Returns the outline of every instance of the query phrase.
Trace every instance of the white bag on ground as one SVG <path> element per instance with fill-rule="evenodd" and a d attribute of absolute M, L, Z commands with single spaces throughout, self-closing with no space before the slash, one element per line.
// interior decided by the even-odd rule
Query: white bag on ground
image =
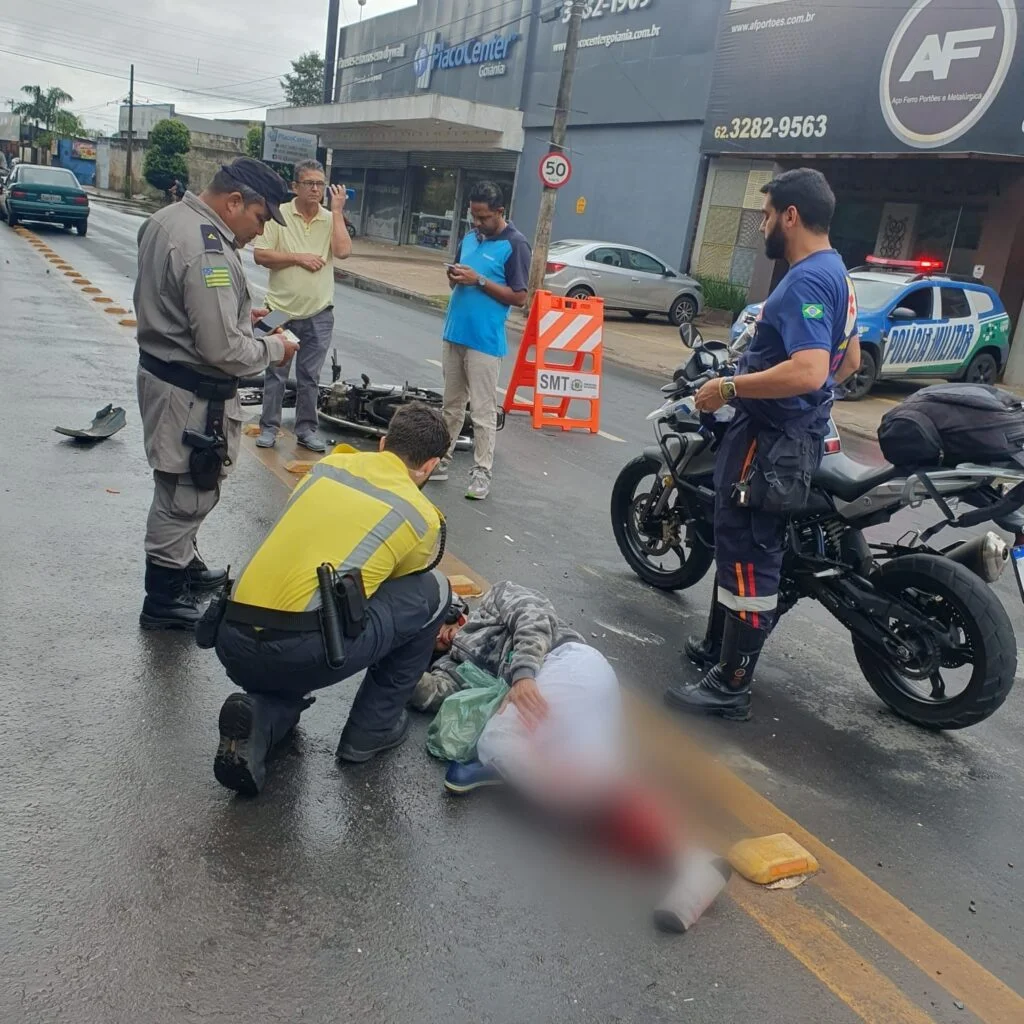
<path fill-rule="evenodd" d="M 532 734 L 512 703 L 489 720 L 478 741 L 477 756 L 482 763 L 494 766 L 507 781 L 543 802 L 584 801 L 589 792 L 602 793 L 619 772 L 621 761 L 621 697 L 614 669 L 596 649 L 580 643 L 566 643 L 547 656 L 537 676 L 537 686 L 548 705 L 548 715 Z"/>

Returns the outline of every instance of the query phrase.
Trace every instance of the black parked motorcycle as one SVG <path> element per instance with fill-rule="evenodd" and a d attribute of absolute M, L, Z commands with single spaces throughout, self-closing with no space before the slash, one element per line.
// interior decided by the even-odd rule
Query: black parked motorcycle
<path fill-rule="evenodd" d="M 1008 562 L 1008 546 L 993 532 L 937 550 L 930 542 L 944 527 L 971 527 L 1005 514 L 1024 502 L 1024 472 L 1017 465 L 966 465 L 904 473 L 892 466 L 864 467 L 835 449 L 816 475 L 807 507 L 791 517 L 779 596 L 780 617 L 805 596 L 820 601 L 851 633 L 857 662 L 873 691 L 899 715 L 921 726 L 938 729 L 964 728 L 986 719 L 1003 703 L 1013 686 L 1017 661 L 1016 638 L 1004 607 L 988 584 L 998 579 Z M 657 443 L 624 467 L 613 489 L 611 512 L 616 541 L 625 558 L 642 580 L 663 589 L 682 589 L 696 583 L 712 565 L 714 544 L 712 475 L 719 441 L 727 425 L 722 418 L 712 422 L 695 412 L 692 397 L 702 384 L 720 373 L 730 354 L 724 345 L 705 344 L 696 335 L 691 357 L 664 389 L 670 398 L 653 414 Z M 930 499 L 941 505 L 943 518 L 923 532 L 907 534 L 895 544 L 869 543 L 862 532 Z M 671 552 L 680 562 L 679 569 L 661 570 L 657 561 Z M 958 516 L 949 505 L 954 497 L 973 507 Z"/>

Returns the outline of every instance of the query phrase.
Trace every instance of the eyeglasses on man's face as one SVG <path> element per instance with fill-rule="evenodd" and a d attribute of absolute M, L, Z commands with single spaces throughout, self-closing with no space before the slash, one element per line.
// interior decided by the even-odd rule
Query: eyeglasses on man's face
<path fill-rule="evenodd" d="M 299 187 L 309 190 L 323 190 L 326 186 L 326 182 L 323 180 L 305 180 L 297 183 Z"/>

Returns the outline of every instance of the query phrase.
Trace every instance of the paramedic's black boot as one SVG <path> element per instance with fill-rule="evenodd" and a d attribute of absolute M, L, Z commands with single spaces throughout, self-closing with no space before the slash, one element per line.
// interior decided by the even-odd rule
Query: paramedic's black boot
<path fill-rule="evenodd" d="M 371 734 L 347 724 L 343 730 L 336 753 L 336 760 L 354 763 L 361 763 L 369 760 L 377 754 L 398 746 L 404 742 L 409 730 L 411 721 L 407 711 L 403 709 L 397 721 L 385 734 Z"/>
<path fill-rule="evenodd" d="M 721 658 L 698 683 L 671 686 L 665 693 L 666 702 L 682 710 L 697 714 L 717 715 L 727 719 L 744 721 L 750 718 L 752 676 L 769 630 L 765 628 L 756 628 L 732 613 L 726 613 Z M 758 618 L 764 622 L 769 618 L 761 612 Z"/>
<path fill-rule="evenodd" d="M 194 557 L 186 569 L 189 591 L 194 594 L 202 594 L 218 589 L 226 582 L 228 574 L 226 569 L 209 569 L 196 548 Z"/>
<path fill-rule="evenodd" d="M 725 622 L 725 609 L 718 599 L 718 580 L 716 575 L 713 586 L 712 601 L 705 634 L 702 640 L 691 637 L 684 643 L 684 653 L 689 660 L 700 668 L 707 670 L 714 666 L 720 660 Z"/>
<path fill-rule="evenodd" d="M 220 740 L 214 763 L 214 774 L 220 784 L 245 796 L 256 796 L 262 790 L 266 775 L 266 760 L 273 748 L 286 737 L 299 721 L 302 710 L 309 705 L 310 701 L 289 701 L 252 694 L 238 693 L 229 696 L 222 707 L 219 718 Z"/>
<path fill-rule="evenodd" d="M 145 579 L 146 596 L 140 616 L 140 627 L 150 630 L 176 629 L 192 631 L 202 614 L 188 586 L 188 570 L 159 565 L 147 560 Z"/>

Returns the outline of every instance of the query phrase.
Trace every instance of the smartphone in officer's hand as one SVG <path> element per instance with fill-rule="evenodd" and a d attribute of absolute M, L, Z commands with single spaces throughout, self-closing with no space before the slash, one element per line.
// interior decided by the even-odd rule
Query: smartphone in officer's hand
<path fill-rule="evenodd" d="M 285 313 L 276 309 L 276 311 L 271 311 L 265 316 L 254 324 L 253 329 L 255 336 L 262 337 L 271 333 L 285 326 L 292 319 Z"/>

